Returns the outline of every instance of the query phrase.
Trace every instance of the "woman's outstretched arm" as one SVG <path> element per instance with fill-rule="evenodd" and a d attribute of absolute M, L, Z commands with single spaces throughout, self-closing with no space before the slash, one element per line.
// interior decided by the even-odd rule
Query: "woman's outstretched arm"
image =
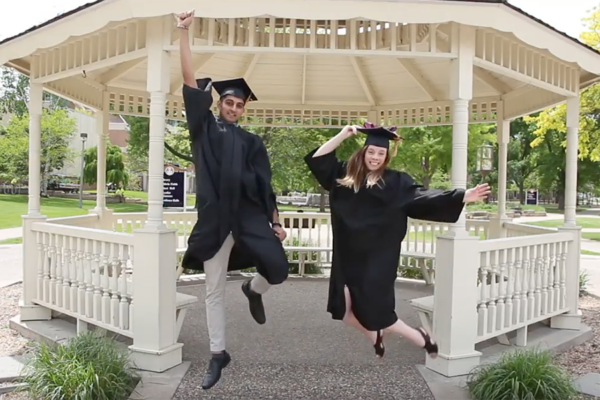
<path fill-rule="evenodd" d="M 313 157 L 317 157 L 325 155 L 330 153 L 334 151 L 344 140 L 357 133 L 356 126 L 346 126 L 335 136 L 329 140 L 318 149 L 313 155 Z"/>

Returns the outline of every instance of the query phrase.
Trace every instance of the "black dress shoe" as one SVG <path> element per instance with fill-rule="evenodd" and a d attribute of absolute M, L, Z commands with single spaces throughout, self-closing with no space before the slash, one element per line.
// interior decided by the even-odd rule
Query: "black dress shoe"
<path fill-rule="evenodd" d="M 217 354 L 213 354 L 213 355 L 210 361 L 202 383 L 202 388 L 206 390 L 212 388 L 220 379 L 222 370 L 228 365 L 231 360 L 230 355 L 225 351 L 221 353 Z"/>
<path fill-rule="evenodd" d="M 266 321 L 264 306 L 262 300 L 262 295 L 259 294 L 253 291 L 250 286 L 250 279 L 242 284 L 242 290 L 244 294 L 245 294 L 249 301 L 249 306 L 250 312 L 255 321 L 260 324 L 264 324 Z"/>

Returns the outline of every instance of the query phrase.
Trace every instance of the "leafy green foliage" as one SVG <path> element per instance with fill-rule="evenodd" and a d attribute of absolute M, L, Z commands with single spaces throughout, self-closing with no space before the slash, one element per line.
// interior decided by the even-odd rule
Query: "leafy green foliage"
<path fill-rule="evenodd" d="M 24 389 L 32 398 L 51 400 L 126 400 L 132 392 L 137 376 L 131 366 L 127 352 L 118 348 L 113 340 L 92 333 L 75 337 L 64 345 L 56 345 L 38 344 L 26 368 L 25 385 Z"/>
<path fill-rule="evenodd" d="M 551 352 L 533 349 L 511 353 L 505 353 L 497 363 L 477 367 L 468 379 L 468 387 L 473 400 L 564 400 L 575 399 L 577 394 L 571 378 L 566 371 L 553 363 Z"/>
<path fill-rule="evenodd" d="M 109 144 L 107 146 L 106 169 L 106 183 L 115 183 L 117 187 L 124 187 L 128 185 L 129 176 L 125 169 L 124 155 L 119 147 L 115 145 Z M 97 181 L 97 169 L 98 165 L 97 160 L 97 147 L 96 146 L 86 150 L 84 157 L 84 181 L 89 184 L 95 184 Z"/>
<path fill-rule="evenodd" d="M 64 167 L 66 163 L 72 161 L 74 154 L 70 147 L 70 143 L 76 129 L 76 121 L 68 115 L 67 111 L 63 109 L 55 109 L 51 110 L 44 110 L 41 119 L 41 169 L 42 177 Z M 26 113 L 20 116 L 15 114 L 10 120 L 6 128 L 4 135 L 0 135 L 0 173 L 6 178 L 22 180 L 27 180 L 28 168 L 29 124 L 29 115 Z"/>

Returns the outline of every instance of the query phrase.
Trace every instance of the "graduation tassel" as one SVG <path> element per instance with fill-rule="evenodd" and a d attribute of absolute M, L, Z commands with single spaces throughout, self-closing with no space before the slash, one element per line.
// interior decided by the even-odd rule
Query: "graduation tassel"
<path fill-rule="evenodd" d="M 391 157 L 394 158 L 397 154 L 399 144 L 400 140 L 401 139 L 396 139 L 398 140 L 395 140 L 393 151 Z"/>

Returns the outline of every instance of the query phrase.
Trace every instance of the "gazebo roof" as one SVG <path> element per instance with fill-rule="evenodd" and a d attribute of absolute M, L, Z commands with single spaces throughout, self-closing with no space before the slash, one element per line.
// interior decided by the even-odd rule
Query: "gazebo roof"
<path fill-rule="evenodd" d="M 194 60 L 197 76 L 210 76 L 215 80 L 244 75 L 260 100 L 252 105 L 265 119 L 273 108 L 288 108 L 281 115 L 294 117 L 295 113 L 308 114 L 312 117 L 337 117 L 341 110 L 365 117 L 371 112 L 378 112 L 383 117 L 404 118 L 407 125 L 447 120 L 450 83 L 450 64 L 457 54 L 453 46 L 457 24 L 474 27 L 476 31 L 473 94 L 474 110 L 489 118 L 499 100 L 505 100 L 505 116 L 515 117 L 556 104 L 596 81 L 600 75 L 600 53 L 502 0 L 407 0 L 403 1 L 291 0 L 273 0 L 216 2 L 184 0 L 153 2 L 138 0 L 96 0 L 0 42 L 0 64 L 10 65 L 45 85 L 46 89 L 96 109 L 103 108 L 102 92 L 109 92 L 111 108 L 122 113 L 147 115 L 143 106 L 147 101 L 147 58 L 146 37 L 148 30 L 165 27 L 164 48 L 170 52 L 170 117 L 181 118 L 178 34 L 171 15 L 173 11 L 195 8 L 199 11 L 192 31 Z"/>

